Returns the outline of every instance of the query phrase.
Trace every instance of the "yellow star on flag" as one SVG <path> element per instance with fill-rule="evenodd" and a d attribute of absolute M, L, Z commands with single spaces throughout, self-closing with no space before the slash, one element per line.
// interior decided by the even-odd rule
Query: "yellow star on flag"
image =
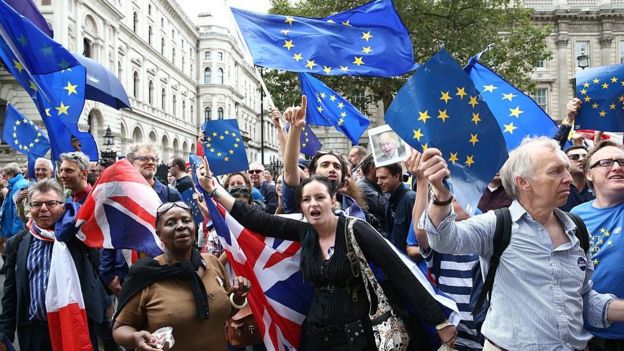
<path fill-rule="evenodd" d="M 593 81 L 594 84 L 599 84 L 600 80 L 599 82 L 599 79 L 595 78 Z"/>
<path fill-rule="evenodd" d="M 67 86 L 66 86 L 62 89 L 67 90 L 69 97 L 73 92 L 73 94 L 77 94 L 76 87 L 77 89 L 77 85 L 72 85 L 71 82 L 68 81 Z"/>
<path fill-rule="evenodd" d="M 421 137 L 424 135 L 421 131 L 421 128 L 420 128 L 416 130 L 413 130 L 413 139 L 420 141 Z"/>
<path fill-rule="evenodd" d="M 502 96 L 503 94 L 502 100 L 505 100 L 512 101 L 514 97 L 518 96 L 513 94 L 514 93 L 507 93 L 509 94 L 503 93 Z"/>
<path fill-rule="evenodd" d="M 471 132 L 471 136 L 469 142 L 472 143 L 473 147 L 477 142 L 479 142 L 478 138 L 478 134 L 472 134 Z"/>
<path fill-rule="evenodd" d="M 587 102 L 591 101 L 591 97 L 588 95 L 586 95 L 583 100 L 586 102 Z"/>
<path fill-rule="evenodd" d="M 295 47 L 294 43 L 293 45 L 293 40 L 285 40 L 284 43 L 283 47 L 287 48 L 289 50 L 293 47 Z"/>
<path fill-rule="evenodd" d="M 463 87 L 458 87 L 457 90 L 456 94 L 458 97 L 459 95 L 461 99 L 464 99 L 462 98 L 468 94 L 465 92 L 465 88 Z"/>
<path fill-rule="evenodd" d="M 347 71 L 349 70 L 348 66 L 340 66 L 340 70 L 343 71 Z"/>
<path fill-rule="evenodd" d="M 370 31 L 366 32 L 363 32 L 362 35 L 361 39 L 368 41 L 369 41 L 369 39 L 373 37 L 374 36 L 372 36 Z"/>
<path fill-rule="evenodd" d="M 603 83 L 602 86 L 603 89 L 608 89 L 609 88 L 609 84 L 607 83 Z"/>
<path fill-rule="evenodd" d="M 285 23 L 287 23 L 292 26 L 292 23 L 295 21 L 293 17 L 291 16 L 286 16 L 285 21 Z"/>
<path fill-rule="evenodd" d="M 453 163 L 454 165 L 458 160 L 458 154 L 457 152 L 453 153 L 451 151 L 449 161 Z"/>
<path fill-rule="evenodd" d="M 606 112 L 603 110 L 599 112 L 600 117 L 604 117 L 606 116 Z"/>
<path fill-rule="evenodd" d="M 340 118 L 338 121 L 338 125 L 341 126 L 344 124 L 344 118 Z"/>
<path fill-rule="evenodd" d="M 234 154 L 234 149 L 233 151 L 232 149 L 228 151 L 230 154 Z"/>
<path fill-rule="evenodd" d="M 418 120 L 424 122 L 422 123 L 426 123 L 427 119 L 429 119 L 432 117 L 428 115 L 428 110 L 427 110 L 423 112 L 419 112 L 419 116 Z"/>
<path fill-rule="evenodd" d="M 340 102 L 336 105 L 341 109 L 344 108 L 344 103 Z"/>
<path fill-rule="evenodd" d="M 579 92 L 583 95 L 586 95 L 587 94 L 587 90 L 585 89 L 583 89 Z"/>
<path fill-rule="evenodd" d="M 331 19 L 330 19 L 325 22 L 329 23 L 335 23 L 335 21 Z"/>
<path fill-rule="evenodd" d="M 353 26 L 350 24 L 350 20 L 346 20 L 348 21 L 342 21 L 341 23 L 345 26 Z"/>
<path fill-rule="evenodd" d="M 618 82 L 618 78 L 616 77 L 612 77 L 611 80 L 612 83 L 617 83 Z"/>
<path fill-rule="evenodd" d="M 332 68 L 324 65 L 323 68 L 324 72 L 327 74 L 329 74 L 331 72 Z"/>
<path fill-rule="evenodd" d="M 16 60 L 13 60 L 14 66 L 21 74 L 24 69 L 24 66 L 21 64 L 22 63 Z"/>
<path fill-rule="evenodd" d="M 34 81 L 30 80 L 30 87 L 33 91 L 37 92 L 38 89 Z"/>
<path fill-rule="evenodd" d="M 353 63 L 359 66 L 364 64 L 363 57 L 360 56 L 360 57 L 355 56 L 354 58 L 354 62 Z"/>
<path fill-rule="evenodd" d="M 618 99 L 620 102 L 624 102 L 624 95 L 623 95 L 618 98 Z"/>
<path fill-rule="evenodd" d="M 484 92 L 492 92 L 496 89 L 498 88 L 491 84 L 490 85 L 486 85 L 482 86 L 484 87 Z"/>
<path fill-rule="evenodd" d="M 592 108 L 595 109 L 597 109 L 599 105 L 597 104 L 599 103 L 594 103 L 593 105 L 592 103 Z"/>
<path fill-rule="evenodd" d="M 422 150 L 424 151 L 428 149 L 428 143 L 423 143 L 425 144 L 421 144 Z"/>
<path fill-rule="evenodd" d="M 320 96 L 323 100 L 326 96 L 326 93 L 325 92 L 321 92 L 320 95 Z"/>
<path fill-rule="evenodd" d="M 297 53 L 293 55 L 293 59 L 294 59 L 298 62 L 303 59 L 302 54 L 303 53 Z"/>
<path fill-rule="evenodd" d="M 57 115 L 59 115 L 60 116 L 62 114 L 68 115 L 68 110 L 70 106 L 67 106 L 62 103 L 64 102 L 61 102 L 60 106 L 54 108 L 57 110 Z"/>
<path fill-rule="evenodd" d="M 282 30 L 279 32 L 285 35 L 289 35 L 288 34 L 290 30 L 288 29 L 283 29 L 285 30 Z"/>
<path fill-rule="evenodd" d="M 586 82 L 582 85 L 586 88 L 589 88 L 590 86 L 591 85 L 587 82 Z"/>
<path fill-rule="evenodd" d="M 322 106 L 318 106 L 317 109 L 319 112 L 320 113 L 322 113 L 323 109 Z"/>
<path fill-rule="evenodd" d="M 347 115 L 347 113 L 343 111 L 343 112 L 340 113 L 341 118 L 342 117 L 346 117 Z"/>
<path fill-rule="evenodd" d="M 373 51 L 371 47 L 372 46 L 366 46 L 368 47 L 363 47 L 361 51 L 366 54 L 368 54 Z"/>
<path fill-rule="evenodd" d="M 609 105 L 611 110 L 615 110 L 616 108 L 616 104 L 614 103 L 612 103 Z"/>
<path fill-rule="evenodd" d="M 477 97 L 477 96 L 471 96 L 470 99 L 471 100 L 467 103 L 470 104 L 473 108 L 478 104 Z"/>
<path fill-rule="evenodd" d="M 509 109 L 510 111 L 510 117 L 514 117 L 519 118 L 520 116 L 524 111 L 520 110 L 519 106 L 517 106 L 517 107 L 513 109 Z"/>
<path fill-rule="evenodd" d="M 336 96 L 335 95 L 331 95 L 330 97 L 330 101 L 334 102 L 336 100 Z"/>
<path fill-rule="evenodd" d="M 447 92 L 441 92 L 441 95 L 440 100 L 442 100 L 446 103 L 448 103 L 448 100 L 450 100 L 453 98 L 449 95 L 449 91 L 445 91 Z"/>
<path fill-rule="evenodd" d="M 480 121 L 481 121 L 479 113 L 472 113 L 473 117 L 472 117 L 471 121 L 475 123 L 476 126 Z"/>
<path fill-rule="evenodd" d="M 225 156 L 227 157 L 224 157 L 224 162 L 228 162 L 229 161 L 229 157 Z"/>
<path fill-rule="evenodd" d="M 470 155 L 466 156 L 466 159 L 465 164 L 469 167 L 470 167 L 475 163 L 474 158 L 474 156 L 473 155 Z"/>
<path fill-rule="evenodd" d="M 306 68 L 312 69 L 313 67 L 317 65 L 314 60 L 307 60 Z"/>
<path fill-rule="evenodd" d="M 507 133 L 513 134 L 514 130 L 518 128 L 514 126 L 513 122 L 512 122 L 508 124 L 504 124 L 504 132 L 509 132 Z"/>
<path fill-rule="evenodd" d="M 447 115 L 447 110 L 438 110 L 439 114 L 438 114 L 437 118 L 441 119 L 444 124 L 445 120 L 449 118 L 448 113 Z"/>
<path fill-rule="evenodd" d="M 46 116 L 50 117 L 52 116 L 50 112 L 51 109 L 50 108 L 46 108 L 45 110 Z"/>

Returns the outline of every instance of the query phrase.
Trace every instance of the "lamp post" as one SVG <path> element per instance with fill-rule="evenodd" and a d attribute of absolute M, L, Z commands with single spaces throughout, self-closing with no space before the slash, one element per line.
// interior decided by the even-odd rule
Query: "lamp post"
<path fill-rule="evenodd" d="M 588 67 L 589 67 L 589 56 L 587 55 L 586 54 L 584 49 L 581 49 L 581 53 L 578 57 L 577 55 L 577 66 L 583 70 Z"/>
<path fill-rule="evenodd" d="M 111 163 L 111 164 L 115 162 L 117 156 L 117 152 L 113 148 L 114 144 L 115 144 L 114 140 L 114 136 L 111 130 L 109 125 L 107 128 L 103 137 L 104 141 L 103 143 L 104 149 L 101 153 L 101 158 L 103 162 L 107 163 Z"/>

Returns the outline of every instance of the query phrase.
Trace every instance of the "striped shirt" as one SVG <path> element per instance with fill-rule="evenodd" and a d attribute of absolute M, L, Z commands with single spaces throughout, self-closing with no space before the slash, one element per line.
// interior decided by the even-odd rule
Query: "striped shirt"
<path fill-rule="evenodd" d="M 28 319 L 32 321 L 47 321 L 47 314 L 45 304 L 45 297 L 48 281 L 53 244 L 53 241 L 44 241 L 34 236 L 32 238 L 26 265 L 29 283 L 30 297 L 28 315 Z"/>
<path fill-rule="evenodd" d="M 546 229 L 529 214 L 517 200 L 509 208 L 513 223 L 510 243 L 501 257 L 492 291 L 490 306 L 482 330 L 484 336 L 502 348 L 511 350 L 546 351 L 584 349 L 592 336 L 583 326 L 584 321 L 593 326 L 603 328 L 610 326 L 607 316 L 607 307 L 616 297 L 610 294 L 599 294 L 592 289 L 593 263 L 581 248 L 575 233 L 576 227 L 573 221 L 560 210 L 555 209 L 554 213 L 560 222 L 569 241 L 555 248 Z M 456 223 L 453 210 L 436 228 L 432 223 L 427 214 L 423 213 L 430 246 L 440 252 L 459 254 L 476 253 L 488 260 L 493 250 L 492 238 L 495 231 L 496 217 L 493 211 Z"/>

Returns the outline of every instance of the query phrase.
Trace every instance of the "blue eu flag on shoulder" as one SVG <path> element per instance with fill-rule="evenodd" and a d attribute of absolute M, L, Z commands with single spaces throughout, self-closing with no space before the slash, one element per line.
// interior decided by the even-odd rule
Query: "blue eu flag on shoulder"
<path fill-rule="evenodd" d="M 254 64 L 269 68 L 297 72 L 304 72 L 325 75 L 363 75 L 388 77 L 402 75 L 414 68 L 413 48 L 408 32 L 394 8 L 391 0 L 376 0 L 359 7 L 324 18 L 310 18 L 256 13 L 232 8 L 232 12 L 253 57 Z"/>
<path fill-rule="evenodd" d="M 344 98 L 317 79 L 306 73 L 299 73 L 302 94 L 308 96 L 308 103 L 306 113 L 306 120 L 308 124 L 315 126 L 333 126 L 340 132 L 349 138 L 353 144 L 358 144 L 361 136 L 372 122 L 366 117 Z"/>
<path fill-rule="evenodd" d="M 204 125 L 204 133 L 205 137 L 203 146 L 205 155 L 209 163 L 212 173 L 216 175 L 221 175 L 249 169 L 249 165 L 243 139 L 241 136 L 239 127 L 236 119 L 228 119 L 224 120 L 216 120 L 206 121 Z"/>
<path fill-rule="evenodd" d="M 33 99 L 46 126 L 51 143 L 53 159 L 57 159 L 62 152 L 76 151 L 71 144 L 71 136 L 77 137 L 81 141 L 82 151 L 94 161 L 98 159 L 97 145 L 90 133 L 78 131 L 77 124 L 84 105 L 84 100 L 86 75 L 85 70 L 69 52 L 42 32 L 29 21 L 17 13 L 3 1 L 0 0 L 0 57 L 9 71 Z"/>
<path fill-rule="evenodd" d="M 433 147 L 440 149 L 451 171 L 450 185 L 456 199 L 469 214 L 474 214 L 483 191 L 507 158 L 507 152 L 503 136 L 493 115 L 468 76 L 450 55 L 443 48 L 425 64 L 419 67 L 414 74 L 400 90 L 386 112 L 385 121 L 410 145 L 420 151 Z"/>
<path fill-rule="evenodd" d="M 478 62 L 480 54 L 471 57 L 468 64 L 464 69 L 480 93 L 481 98 L 487 105 L 494 116 L 503 134 L 508 152 L 519 146 L 523 138 L 527 136 L 544 136 L 551 137 L 555 135 L 558 129 L 556 124 L 550 117 L 535 101 L 502 78 L 486 66 Z"/>
<path fill-rule="evenodd" d="M 575 120 L 575 129 L 586 129 L 602 131 L 620 132 L 624 130 L 624 64 L 617 64 L 586 69 L 576 73 L 576 97 L 583 101 L 581 109 Z"/>

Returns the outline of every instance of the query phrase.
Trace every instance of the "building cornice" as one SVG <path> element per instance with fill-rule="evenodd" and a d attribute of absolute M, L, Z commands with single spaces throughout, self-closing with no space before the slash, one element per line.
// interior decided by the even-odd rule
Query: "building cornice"
<path fill-rule="evenodd" d="M 188 36 L 197 41 L 199 37 L 199 34 L 195 26 L 191 20 L 176 2 L 175 0 L 156 0 L 159 5 L 156 5 L 160 8 L 164 10 L 179 23 L 184 25 L 184 29 Z M 181 26 L 177 28 L 182 29 Z"/>

